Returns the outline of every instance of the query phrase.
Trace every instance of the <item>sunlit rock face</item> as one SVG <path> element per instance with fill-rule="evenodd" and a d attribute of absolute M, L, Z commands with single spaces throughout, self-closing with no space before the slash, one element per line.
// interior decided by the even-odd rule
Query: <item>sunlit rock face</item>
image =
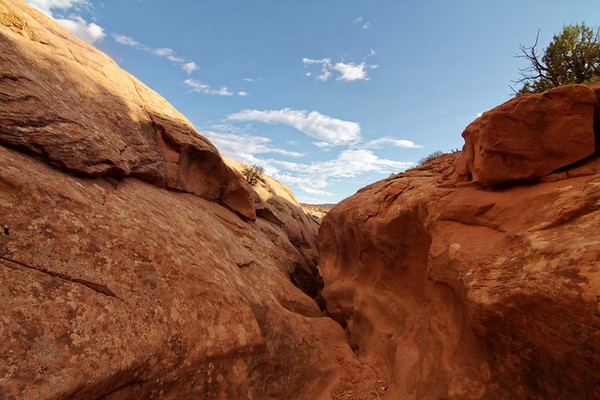
<path fill-rule="evenodd" d="M 463 155 L 445 155 L 426 165 L 369 186 L 333 209 L 324 219 L 317 243 L 315 221 L 305 216 L 291 192 L 266 176 L 257 187 L 248 186 L 232 161 L 229 167 L 209 141 L 165 100 L 116 65 L 110 58 L 78 39 L 21 0 L 0 0 L 0 344 L 0 398 L 5 399 L 430 399 L 434 398 L 533 399 L 598 399 L 600 375 L 599 257 L 600 160 L 590 152 L 590 116 L 598 128 L 598 106 L 588 89 L 578 86 L 521 101 L 512 117 L 502 120 L 513 105 L 468 127 Z M 544 128 L 561 126 L 579 146 L 564 145 L 562 161 L 549 167 L 546 152 L 530 153 L 527 167 L 484 161 L 500 145 L 506 155 L 520 154 L 522 143 L 536 143 L 536 137 L 495 144 L 502 129 L 565 114 L 566 123 L 550 122 Z M 521 104 L 535 104 L 528 114 Z M 537 103 L 546 107 L 541 118 Z"/>
<path fill-rule="evenodd" d="M 365 391 L 383 391 L 374 372 L 357 361 L 339 324 L 323 315 L 322 282 L 317 270 L 316 226 L 291 199 L 280 194 L 264 200 L 235 170 L 227 166 L 213 145 L 164 99 L 117 66 L 110 58 L 83 42 L 21 0 L 0 0 L 0 227 L 0 399 L 139 399 L 336 398 L 354 391 L 358 381 Z M 279 188 L 272 193 L 281 194 L 286 190 Z"/>
<path fill-rule="evenodd" d="M 344 326 L 352 346 L 361 361 L 374 367 L 388 382 L 387 398 L 400 399 L 454 398 L 459 399 L 595 399 L 599 397 L 600 366 L 600 235 L 600 159 L 594 153 L 594 96 L 589 88 L 573 86 L 510 102 L 489 112 L 467 129 L 464 152 L 441 156 L 425 165 L 368 186 L 333 208 L 324 220 L 319 234 L 320 267 L 325 283 L 324 296 L 329 314 Z M 530 145 L 560 125 L 560 141 L 582 143 L 570 155 L 571 143 L 564 143 L 562 162 L 555 163 L 555 148 L 540 144 L 532 153 Z M 528 162 L 512 169 L 511 155 L 528 153 Z M 574 111 L 564 122 L 541 123 L 539 118 L 548 112 L 543 122 Z M 518 138 L 512 132 L 501 129 L 527 125 Z M 495 156 L 491 149 L 501 149 L 505 157 Z"/>
<path fill-rule="evenodd" d="M 465 144 L 457 163 L 456 173 L 459 181 L 475 181 L 486 186 L 538 178 L 560 169 L 595 153 L 594 124 L 595 108 L 597 101 L 593 90 L 583 85 L 569 85 L 550 90 L 544 93 L 525 95 L 515 98 L 487 112 L 467 127 L 463 133 Z"/>

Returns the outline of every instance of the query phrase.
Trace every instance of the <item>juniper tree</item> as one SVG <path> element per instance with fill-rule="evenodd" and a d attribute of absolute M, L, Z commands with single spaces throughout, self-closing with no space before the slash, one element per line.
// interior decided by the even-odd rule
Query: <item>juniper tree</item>
<path fill-rule="evenodd" d="M 529 93 L 538 93 L 561 85 L 578 83 L 589 84 L 600 81 L 600 27 L 592 28 L 583 23 L 572 25 L 566 25 L 560 34 L 554 35 L 553 39 L 544 51 L 539 52 L 537 48 L 539 37 L 539 30 L 534 44 L 530 47 L 520 45 L 520 53 L 517 57 L 526 59 L 530 65 L 519 70 L 522 78 L 514 82 L 523 85 L 515 94 L 519 95 Z"/>

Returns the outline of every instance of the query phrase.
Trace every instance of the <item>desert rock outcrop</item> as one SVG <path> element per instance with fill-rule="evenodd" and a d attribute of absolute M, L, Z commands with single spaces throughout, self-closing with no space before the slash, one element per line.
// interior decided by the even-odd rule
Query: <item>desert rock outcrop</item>
<path fill-rule="evenodd" d="M 0 399 L 108 399 L 327 398 L 346 395 L 360 379 L 362 387 L 381 391 L 375 372 L 357 362 L 338 324 L 323 314 L 316 301 L 302 292 L 321 289 L 316 269 L 315 227 L 302 218 L 286 221 L 286 213 L 303 216 L 301 209 L 286 203 L 286 210 L 259 199 L 238 173 L 227 166 L 210 142 L 195 132 L 190 123 L 157 94 L 117 66 L 110 58 L 78 39 L 22 0 L 0 0 L 0 224 L 8 227 L 0 236 Z M 279 222 L 259 212 L 267 208 Z"/>
<path fill-rule="evenodd" d="M 159 186 L 195 194 L 210 200 L 218 200 L 250 219 L 255 217 L 249 191 L 240 178 L 227 167 L 212 144 L 206 139 L 196 134 L 192 125 L 166 101 L 142 83 L 121 69 L 106 55 L 76 38 L 57 24 L 46 24 L 47 17 L 18 0 L 0 2 L 0 21 L 3 25 L 0 59 L 0 97 L 2 104 L 0 111 L 0 142 L 35 156 L 64 170 L 81 176 L 122 178 L 131 176 Z"/>
<path fill-rule="evenodd" d="M 324 295 L 330 314 L 344 326 L 358 358 L 377 369 L 389 383 L 388 398 L 403 399 L 457 398 L 462 399 L 600 399 L 600 239 L 597 228 L 600 223 L 600 158 L 593 155 L 592 125 L 594 104 L 590 101 L 590 90 L 579 85 L 552 91 L 540 97 L 531 97 L 515 107 L 515 100 L 490 112 L 468 128 L 464 153 L 440 156 L 427 164 L 366 187 L 333 208 L 323 222 L 319 235 L 321 272 L 325 282 Z M 498 158 L 497 179 L 485 163 L 486 152 L 468 150 L 490 142 L 507 154 L 525 153 L 536 139 L 518 138 L 497 130 L 502 127 L 524 126 L 537 119 L 529 118 L 523 104 L 533 106 L 557 95 L 564 106 L 563 94 L 580 93 L 583 105 L 565 106 L 568 110 L 583 108 L 586 118 L 565 115 L 565 121 L 555 121 L 551 126 L 563 128 L 562 137 L 572 137 L 570 130 L 585 126 L 585 149 L 565 158 L 567 164 L 579 161 L 576 165 L 540 178 L 537 183 L 514 181 L 553 171 L 559 164 L 525 176 Z M 532 153 L 531 166 L 553 162 L 554 150 L 541 146 Z M 465 168 L 465 160 L 476 160 L 468 166 L 477 182 L 455 183 L 455 169 Z M 499 182 L 513 184 L 489 189 L 481 185 Z M 549 127 L 541 124 L 537 139 Z M 530 111 L 535 117 L 539 113 L 534 107 Z M 557 105 L 558 116 L 564 111 Z"/>
<path fill-rule="evenodd" d="M 593 90 L 583 85 L 571 85 L 550 90 L 544 93 L 526 95 L 515 98 L 487 112 L 467 127 L 463 133 L 465 144 L 457 163 L 457 178 L 462 181 L 475 181 L 487 186 L 541 177 L 593 154 L 595 150 L 594 143 L 594 109 L 597 102 Z"/>

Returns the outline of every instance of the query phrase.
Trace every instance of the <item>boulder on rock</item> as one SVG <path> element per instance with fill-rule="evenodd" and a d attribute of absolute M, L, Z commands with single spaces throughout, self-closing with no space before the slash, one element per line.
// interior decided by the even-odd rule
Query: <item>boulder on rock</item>
<path fill-rule="evenodd" d="M 540 94 L 524 95 L 511 100 L 485 113 L 466 128 L 462 135 L 465 140 L 462 152 L 456 163 L 455 178 L 458 182 L 474 181 L 486 186 L 501 184 L 538 178 L 581 160 L 593 154 L 595 150 L 594 135 L 594 110 L 597 102 L 594 91 L 583 85 L 571 85 L 553 89 Z"/>

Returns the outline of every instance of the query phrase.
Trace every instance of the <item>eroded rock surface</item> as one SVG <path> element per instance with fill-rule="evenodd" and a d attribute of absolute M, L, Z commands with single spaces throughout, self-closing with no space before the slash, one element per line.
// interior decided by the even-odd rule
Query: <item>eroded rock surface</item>
<path fill-rule="evenodd" d="M 79 40 L 21 0 L 0 0 L 0 225 L 6 225 L 0 236 L 0 399 L 239 399 L 344 398 L 355 391 L 356 381 L 367 394 L 383 392 L 376 373 L 356 359 L 339 324 L 324 316 L 318 304 L 319 278 L 315 268 L 316 254 L 315 228 L 292 203 L 261 201 L 238 173 L 226 165 L 210 142 L 195 132 L 190 123 L 158 95 L 125 72 L 103 54 Z M 270 210 L 274 218 L 269 217 L 259 210 Z"/>
<path fill-rule="evenodd" d="M 539 178 L 591 155 L 595 152 L 594 135 L 594 111 L 597 101 L 593 90 L 583 85 L 571 85 L 553 89 L 541 94 L 524 95 L 511 100 L 487 112 L 467 127 L 463 133 L 465 144 L 457 163 L 457 175 L 459 181 L 474 181 L 486 186 Z"/>
<path fill-rule="evenodd" d="M 219 200 L 251 220 L 255 215 L 249 191 L 239 176 L 227 168 L 214 146 L 206 139 L 196 133 L 192 125 L 165 100 L 131 75 L 120 69 L 114 61 L 93 47 L 82 42 L 38 11 L 29 7 L 22 1 L 5 1 L 0 1 L 0 20 L 2 28 L 2 40 L 0 44 L 0 102 L 0 143 L 28 153 L 71 173 L 92 177 L 108 176 L 118 178 L 132 176 L 162 187 L 193 193 L 209 200 Z"/>
<path fill-rule="evenodd" d="M 497 167 L 501 178 L 496 179 L 491 171 L 478 175 L 483 169 L 472 169 L 474 179 L 482 183 L 504 182 L 512 184 L 488 189 L 475 182 L 455 184 L 455 169 L 464 168 L 469 146 L 492 142 L 514 155 L 527 140 L 514 140 L 510 132 L 496 131 L 495 115 L 514 126 L 527 125 L 529 120 L 519 106 L 514 116 L 502 105 L 474 124 L 478 137 L 465 136 L 467 152 L 442 156 L 423 166 L 366 187 L 333 208 L 323 222 L 319 235 L 321 272 L 326 283 L 323 293 L 330 314 L 345 327 L 351 344 L 362 362 L 373 367 L 389 382 L 388 399 L 600 399 L 600 235 L 600 158 L 593 155 L 593 141 L 585 138 L 586 150 L 568 159 L 567 164 L 586 158 L 574 166 L 540 178 L 536 183 L 518 184 L 525 175 L 514 175 L 504 164 Z M 595 107 L 588 100 L 589 89 L 578 86 L 564 89 L 564 93 L 582 93 L 586 109 Z M 555 152 L 545 153 L 534 152 L 545 159 L 532 159 L 529 164 L 543 165 Z M 579 124 L 563 125 L 563 141 L 569 142 L 571 125 L 578 130 Z M 590 125 L 594 115 L 586 111 L 586 135 L 594 137 Z M 530 98 L 534 107 L 544 96 Z M 483 137 L 490 126 L 493 140 Z M 482 160 L 477 150 L 473 168 Z M 557 96 L 561 91 L 553 91 L 545 96 Z M 552 172 L 557 165 L 543 170 Z"/>

